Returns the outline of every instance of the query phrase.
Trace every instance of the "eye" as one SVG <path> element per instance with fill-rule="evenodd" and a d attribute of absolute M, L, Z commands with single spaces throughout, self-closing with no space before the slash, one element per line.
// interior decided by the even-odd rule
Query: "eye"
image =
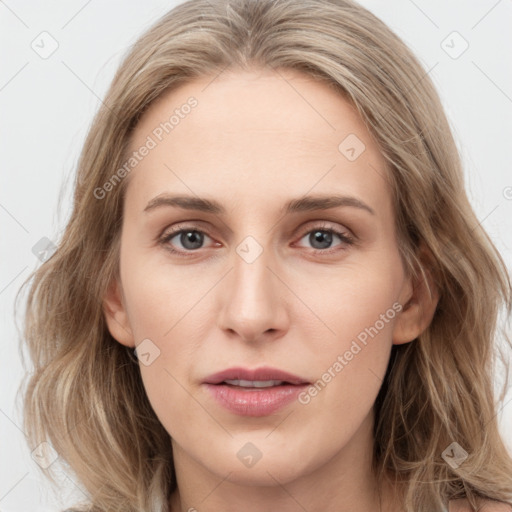
<path fill-rule="evenodd" d="M 330 253 L 339 250 L 343 250 L 354 243 L 353 237 L 348 232 L 344 232 L 324 224 L 309 230 L 302 236 L 300 240 L 306 239 L 311 245 L 316 252 Z M 339 249 L 332 250 L 332 243 L 335 238 L 337 238 L 341 241 Z"/>
<path fill-rule="evenodd" d="M 168 231 L 163 234 L 159 241 L 169 252 L 188 257 L 195 251 L 202 248 L 206 238 L 212 240 L 206 233 L 195 226 L 188 226 L 179 225 Z M 315 227 L 309 230 L 303 234 L 300 240 L 306 239 L 311 244 L 314 253 L 328 254 L 341 250 L 345 250 L 354 243 L 354 239 L 348 232 L 344 232 L 329 225 L 323 224 Z M 332 248 L 333 242 L 337 238 L 341 242 Z"/>
<path fill-rule="evenodd" d="M 190 227 L 186 228 L 182 227 L 178 227 L 164 234 L 160 241 L 166 248 L 172 252 L 178 253 L 189 252 L 202 248 L 205 238 L 211 238 L 203 231 L 199 230 L 194 227 Z M 172 242 L 173 239 L 177 239 L 174 244 L 178 243 L 182 246 L 175 249 Z"/>

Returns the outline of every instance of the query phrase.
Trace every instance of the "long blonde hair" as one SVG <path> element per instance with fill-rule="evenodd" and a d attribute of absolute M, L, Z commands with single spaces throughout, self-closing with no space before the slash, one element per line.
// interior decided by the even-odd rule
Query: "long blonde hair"
<path fill-rule="evenodd" d="M 356 107 L 390 166 L 400 253 L 407 271 L 419 277 L 430 271 L 441 294 L 432 323 L 414 342 L 394 347 L 385 380 L 376 402 L 374 468 L 380 479 L 391 473 L 402 490 L 407 511 L 443 511 L 449 499 L 466 496 L 474 507 L 478 496 L 512 503 L 512 460 L 499 435 L 493 377 L 498 359 L 496 345 L 500 310 L 509 317 L 512 307 L 511 282 L 502 259 L 478 221 L 465 194 L 461 162 L 441 102 L 429 77 L 405 44 L 378 18 L 351 0 L 189 0 L 172 9 L 136 42 L 123 61 L 92 124 L 78 164 L 72 212 L 55 254 L 30 275 L 22 289 L 31 281 L 25 312 L 23 342 L 33 364 L 24 392 L 25 425 L 31 447 L 48 440 L 90 493 L 89 511 L 166 511 L 169 496 L 176 486 L 170 438 L 149 404 L 133 354 L 110 336 L 102 310 L 102 299 L 118 270 L 125 178 L 102 200 L 95 194 L 123 164 L 130 138 L 140 116 L 158 96 L 195 77 L 256 66 L 277 69 L 290 68 L 301 71 L 333 87 Z M 457 468 L 446 463 L 442 453 L 455 441 L 469 455 Z M 428 249 L 428 260 L 419 256 L 420 243 Z"/>

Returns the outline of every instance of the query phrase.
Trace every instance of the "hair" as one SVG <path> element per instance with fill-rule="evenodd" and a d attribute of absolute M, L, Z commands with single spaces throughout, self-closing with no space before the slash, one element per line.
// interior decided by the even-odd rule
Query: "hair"
<path fill-rule="evenodd" d="M 402 494 L 406 511 L 445 510 L 448 500 L 465 497 L 474 508 L 481 497 L 512 504 L 512 459 L 501 438 L 497 422 L 498 403 L 493 382 L 498 360 L 498 321 L 503 310 L 508 318 L 512 309 L 512 289 L 506 266 L 487 233 L 481 228 L 466 195 L 461 161 L 443 107 L 430 77 L 403 41 L 372 13 L 350 0 L 188 0 L 169 11 L 130 48 L 117 72 L 88 133 L 75 174 L 73 210 L 54 254 L 30 275 L 19 292 L 31 282 L 26 302 L 22 341 L 32 363 L 23 394 L 24 422 L 30 447 L 47 440 L 82 483 L 90 496 L 86 511 L 166 511 L 169 497 L 176 487 L 171 440 L 149 403 L 132 350 L 118 343 L 109 333 L 101 304 L 111 282 L 119 276 L 119 255 L 124 195 L 128 179 L 121 180 L 103 200 L 94 195 L 125 162 L 132 134 L 140 118 L 156 98 L 195 78 L 251 68 L 292 69 L 300 71 L 339 91 L 357 110 L 388 163 L 399 250 L 407 274 L 423 280 L 430 274 L 440 294 L 437 308 L 429 326 L 411 343 L 393 346 L 387 372 L 375 404 L 373 468 L 381 483 L 390 476 Z M 454 441 L 467 452 L 467 459 L 456 468 L 446 463 L 441 455 Z M 507 348 L 511 340 L 503 333 Z"/>

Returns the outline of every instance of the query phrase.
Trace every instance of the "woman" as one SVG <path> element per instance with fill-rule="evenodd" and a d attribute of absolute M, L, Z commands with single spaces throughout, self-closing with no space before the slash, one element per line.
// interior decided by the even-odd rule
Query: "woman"
<path fill-rule="evenodd" d="M 512 499 L 512 461 L 499 435 L 492 389 L 496 319 L 502 307 L 510 314 L 511 286 L 503 261 L 477 220 L 465 194 L 460 161 L 443 109 L 431 81 L 404 43 L 372 14 L 351 1 L 189 0 L 169 12 L 136 43 L 123 62 L 90 131 L 79 164 L 73 211 L 56 253 L 35 274 L 28 298 L 25 337 L 34 367 L 24 398 L 30 446 L 49 441 L 91 494 L 85 511 L 335 510 L 357 512 L 475 510 L 487 499 L 486 510 L 510 510 Z"/>

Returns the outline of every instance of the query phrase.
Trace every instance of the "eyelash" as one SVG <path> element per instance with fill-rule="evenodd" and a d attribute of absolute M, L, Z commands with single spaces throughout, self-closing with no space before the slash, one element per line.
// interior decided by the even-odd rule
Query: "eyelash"
<path fill-rule="evenodd" d="M 311 253 L 316 254 L 329 255 L 336 252 L 346 250 L 348 246 L 354 245 L 355 241 L 353 237 L 345 232 L 340 231 L 325 224 L 321 224 L 306 231 L 300 236 L 299 240 L 312 232 L 319 231 L 336 235 L 340 238 L 341 242 L 347 246 L 340 249 L 333 248 L 325 249 L 312 249 Z M 209 236 L 209 234 L 193 225 L 189 226 L 178 225 L 171 231 L 166 232 L 160 237 L 159 242 L 165 249 L 174 254 L 184 257 L 191 257 L 200 249 L 183 251 L 172 248 L 169 241 L 177 235 L 186 232 L 197 232 Z"/>

